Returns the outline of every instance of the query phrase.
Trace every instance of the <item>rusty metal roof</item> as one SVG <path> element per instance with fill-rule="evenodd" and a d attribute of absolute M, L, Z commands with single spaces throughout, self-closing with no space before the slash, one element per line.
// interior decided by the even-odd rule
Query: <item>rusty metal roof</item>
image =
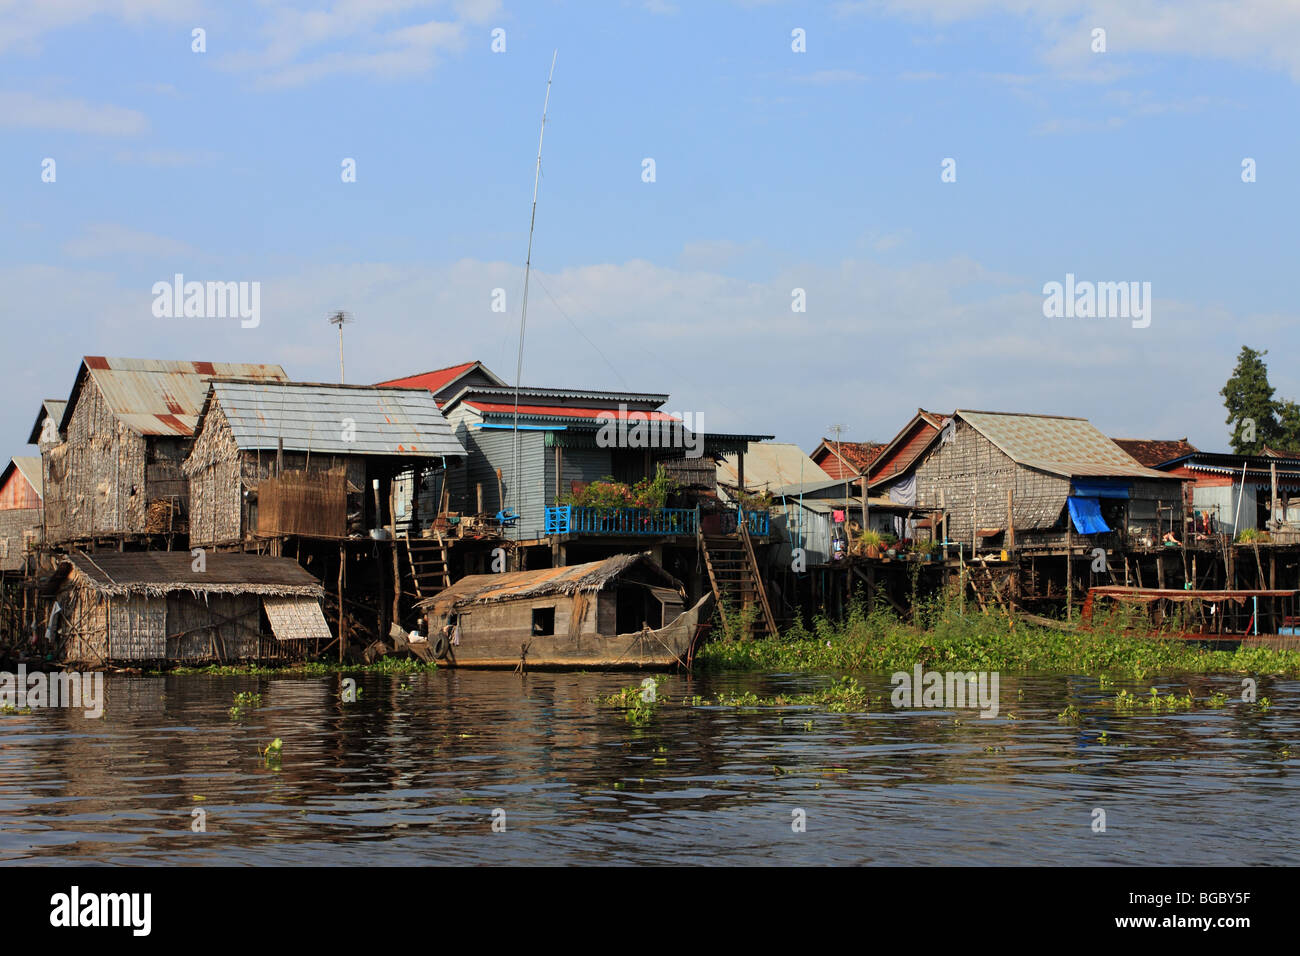
<path fill-rule="evenodd" d="M 211 383 L 211 396 L 222 409 L 239 449 L 276 449 L 282 440 L 284 449 L 347 455 L 421 457 L 466 456 L 431 394 L 427 389 L 313 384 L 309 383 L 221 381 Z M 205 401 L 203 415 L 210 406 Z"/>
<path fill-rule="evenodd" d="M 1018 464 L 1065 477 L 1120 477 L 1167 480 L 1173 476 L 1143 466 L 1085 419 L 1054 416 L 959 410 L 955 413 Z"/>
<path fill-rule="evenodd" d="M 216 377 L 284 381 L 289 377 L 279 365 L 115 358 L 85 356 L 59 428 L 65 429 L 83 383 L 87 377 L 92 378 L 113 413 L 123 424 L 142 435 L 192 437 L 206 395 L 209 380 Z"/>

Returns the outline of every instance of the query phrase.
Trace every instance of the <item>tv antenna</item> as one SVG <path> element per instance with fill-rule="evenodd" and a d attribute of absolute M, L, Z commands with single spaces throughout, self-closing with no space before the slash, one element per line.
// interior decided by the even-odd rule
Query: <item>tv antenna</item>
<path fill-rule="evenodd" d="M 338 327 L 339 345 L 340 384 L 344 384 L 344 363 L 343 340 L 343 325 L 354 321 L 354 316 L 349 312 L 338 310 L 331 314 L 328 319 L 329 323 Z"/>

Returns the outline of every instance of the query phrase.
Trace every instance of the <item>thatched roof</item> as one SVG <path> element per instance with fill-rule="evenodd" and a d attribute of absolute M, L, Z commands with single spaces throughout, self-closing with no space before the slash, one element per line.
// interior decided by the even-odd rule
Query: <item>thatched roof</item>
<path fill-rule="evenodd" d="M 666 585 L 679 591 L 683 590 L 682 584 L 659 565 L 647 552 L 618 555 L 599 561 L 564 567 L 519 572 L 475 575 L 466 576 L 435 596 L 420 602 L 421 608 L 436 615 L 443 614 L 462 607 L 513 601 L 527 601 L 555 595 L 571 596 L 578 593 L 599 591 L 634 569 L 639 569 Z"/>
<path fill-rule="evenodd" d="M 185 590 L 197 595 L 219 593 L 323 598 L 323 588 L 312 575 L 291 559 L 241 553 L 207 553 L 204 571 L 193 570 L 194 559 L 189 552 L 99 552 L 91 554 L 74 550 L 61 564 L 51 583 L 56 590 L 70 576 L 74 583 L 110 595 L 142 594 L 148 596 L 159 596 Z"/>

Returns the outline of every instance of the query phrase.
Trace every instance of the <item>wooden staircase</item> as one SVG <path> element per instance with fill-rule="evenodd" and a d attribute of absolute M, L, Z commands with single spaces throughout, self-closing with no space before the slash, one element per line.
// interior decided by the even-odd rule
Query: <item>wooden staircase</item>
<path fill-rule="evenodd" d="M 735 534 L 719 535 L 698 534 L 699 547 L 703 553 L 708 574 L 724 627 L 729 626 L 730 615 L 738 615 L 756 604 L 758 609 L 751 622 L 749 637 L 776 636 L 777 629 L 758 567 L 752 543 L 746 528 L 742 525 Z"/>
<path fill-rule="evenodd" d="M 422 600 L 433 596 L 450 586 L 447 546 L 441 538 L 412 538 L 408 535 L 403 537 L 417 600 Z"/>

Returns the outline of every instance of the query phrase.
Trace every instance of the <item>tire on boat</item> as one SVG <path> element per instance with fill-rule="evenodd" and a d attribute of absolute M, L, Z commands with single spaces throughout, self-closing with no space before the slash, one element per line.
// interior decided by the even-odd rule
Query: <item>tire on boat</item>
<path fill-rule="evenodd" d="M 436 660 L 441 660 L 445 659 L 448 653 L 449 647 L 447 639 L 444 635 L 438 633 L 430 636 L 429 640 L 431 652 Z"/>

